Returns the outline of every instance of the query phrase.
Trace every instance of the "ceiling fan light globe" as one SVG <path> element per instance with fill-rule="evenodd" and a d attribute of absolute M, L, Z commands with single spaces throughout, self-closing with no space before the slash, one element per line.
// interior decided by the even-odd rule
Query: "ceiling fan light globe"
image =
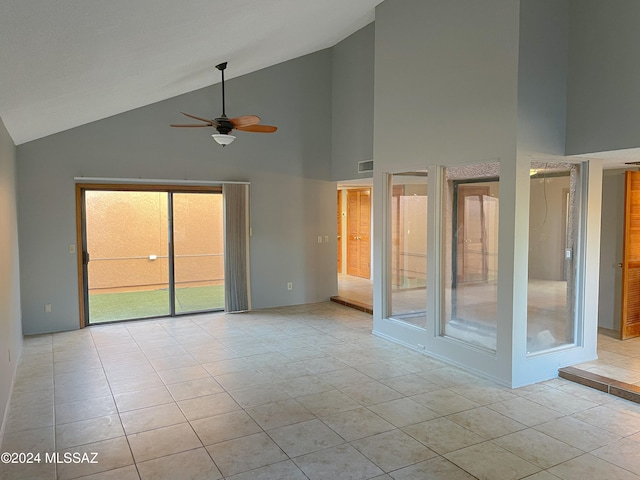
<path fill-rule="evenodd" d="M 213 134 L 212 136 L 213 138 L 216 142 L 224 147 L 224 146 L 228 145 L 234 141 L 236 137 L 232 135 L 224 134 Z"/>

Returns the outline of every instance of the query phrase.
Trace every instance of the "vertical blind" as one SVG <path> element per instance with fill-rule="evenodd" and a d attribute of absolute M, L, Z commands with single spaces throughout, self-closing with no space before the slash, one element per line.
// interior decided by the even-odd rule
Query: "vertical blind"
<path fill-rule="evenodd" d="M 243 184 L 223 184 L 224 212 L 224 237 L 225 301 L 225 312 L 238 312 L 250 310 L 249 253 L 249 185 Z"/>

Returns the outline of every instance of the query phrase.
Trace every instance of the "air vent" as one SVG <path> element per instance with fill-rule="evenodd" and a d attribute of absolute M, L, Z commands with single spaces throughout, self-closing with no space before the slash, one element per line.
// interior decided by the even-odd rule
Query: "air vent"
<path fill-rule="evenodd" d="M 358 164 L 358 173 L 374 172 L 373 171 L 373 160 L 368 160 L 366 161 L 359 161 Z"/>

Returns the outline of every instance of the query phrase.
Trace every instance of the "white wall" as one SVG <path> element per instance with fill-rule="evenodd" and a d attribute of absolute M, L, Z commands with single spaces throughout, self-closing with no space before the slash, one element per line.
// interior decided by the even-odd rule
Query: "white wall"
<path fill-rule="evenodd" d="M 11 390 L 16 369 L 22 346 L 22 336 L 18 255 L 18 234 L 16 200 L 16 149 L 0 118 L 0 441 L 4 425 L 3 421 Z"/>
<path fill-rule="evenodd" d="M 219 84 L 18 146 L 18 191 L 23 328 L 26 334 L 74 329 L 79 326 L 76 254 L 69 254 L 69 245 L 74 244 L 76 230 L 74 176 L 245 181 L 251 181 L 251 276 L 253 308 L 325 301 L 337 293 L 336 264 L 335 182 L 331 182 L 331 50 L 319 52 L 231 80 L 226 84 L 227 114 L 232 115 L 256 114 L 262 116 L 262 123 L 278 125 L 278 132 L 270 135 L 240 132 L 232 145 L 222 148 L 212 140 L 208 129 L 180 129 L 168 127 L 170 123 L 190 122 L 180 115 L 181 111 L 214 118 L 221 113 Z M 317 244 L 318 235 L 329 235 L 330 243 Z M 44 304 L 52 304 L 52 313 L 44 313 Z M 287 282 L 295 284 L 292 291 L 287 290 Z M 212 67 L 212 79 L 217 73 Z"/>

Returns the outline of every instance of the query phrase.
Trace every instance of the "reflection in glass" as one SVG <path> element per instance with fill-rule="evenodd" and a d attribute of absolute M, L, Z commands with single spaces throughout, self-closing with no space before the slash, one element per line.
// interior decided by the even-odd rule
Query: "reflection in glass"
<path fill-rule="evenodd" d="M 426 324 L 427 215 L 427 172 L 413 172 L 393 175 L 390 201 L 391 255 L 391 264 L 389 281 L 391 286 L 390 307 L 390 317 L 405 322 L 424 328 Z"/>
<path fill-rule="evenodd" d="M 490 163 L 460 167 L 446 167 L 444 172 L 443 251 L 443 296 L 441 334 L 477 346 L 492 350 L 496 350 L 497 320 L 498 240 L 499 210 L 499 163 Z"/>
<path fill-rule="evenodd" d="M 575 297 L 575 257 L 578 243 L 579 183 L 580 166 L 573 164 L 558 164 L 532 163 L 530 173 L 529 258 L 527 332 L 527 353 L 535 353 L 563 345 L 574 343 Z"/>

